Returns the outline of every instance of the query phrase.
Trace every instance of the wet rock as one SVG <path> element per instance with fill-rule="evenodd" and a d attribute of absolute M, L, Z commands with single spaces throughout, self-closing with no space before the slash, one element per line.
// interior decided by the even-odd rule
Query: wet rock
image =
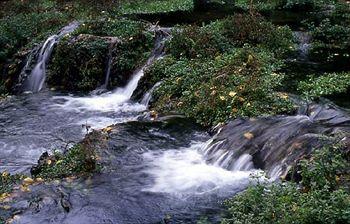
<path fill-rule="evenodd" d="M 205 150 L 207 161 L 213 163 L 230 170 L 243 169 L 250 169 L 250 162 L 256 168 L 266 170 L 269 176 L 285 176 L 288 171 L 295 165 L 297 161 L 309 155 L 313 150 L 321 147 L 327 142 L 331 141 L 330 137 L 343 133 L 349 133 L 350 129 L 350 116 L 348 112 L 330 104 L 318 105 L 320 104 L 313 104 L 304 108 L 298 115 L 289 116 L 266 117 L 247 119 L 235 119 L 224 126 Z"/>

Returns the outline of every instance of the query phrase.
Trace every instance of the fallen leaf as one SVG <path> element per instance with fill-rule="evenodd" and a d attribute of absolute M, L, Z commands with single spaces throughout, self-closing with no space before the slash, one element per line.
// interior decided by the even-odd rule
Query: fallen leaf
<path fill-rule="evenodd" d="M 244 132 L 244 137 L 250 140 L 250 139 L 254 138 L 254 135 L 250 132 L 246 132 L 245 134 Z"/>

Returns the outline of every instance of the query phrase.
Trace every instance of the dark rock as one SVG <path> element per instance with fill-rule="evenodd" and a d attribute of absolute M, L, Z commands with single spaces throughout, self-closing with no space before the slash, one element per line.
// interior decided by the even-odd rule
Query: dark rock
<path fill-rule="evenodd" d="M 306 107 L 304 111 L 300 114 L 293 116 L 264 117 L 248 119 L 237 119 L 230 122 L 222 128 L 220 132 L 215 137 L 206 150 L 206 154 L 208 162 L 216 163 L 227 169 L 237 169 L 237 167 L 249 167 L 238 163 L 242 163 L 242 159 L 247 154 L 251 156 L 251 160 L 246 162 L 253 163 L 254 167 L 265 170 L 270 176 L 281 175 L 285 175 L 295 165 L 297 161 L 307 156 L 315 149 L 319 148 L 329 141 L 330 137 L 342 133 L 350 133 L 350 116 L 348 112 L 330 104 L 318 105 L 320 104 L 313 104 Z"/>

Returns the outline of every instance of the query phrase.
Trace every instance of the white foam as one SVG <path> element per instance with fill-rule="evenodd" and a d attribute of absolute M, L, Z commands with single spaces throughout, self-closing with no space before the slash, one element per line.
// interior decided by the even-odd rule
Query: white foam
<path fill-rule="evenodd" d="M 250 183 L 250 175 L 254 173 L 254 170 L 248 171 L 230 171 L 214 165 L 207 164 L 200 152 L 200 150 L 205 143 L 197 143 L 186 149 L 174 150 L 169 150 L 161 152 L 149 152 L 144 154 L 145 160 L 150 162 L 149 170 L 144 171 L 153 176 L 155 181 L 153 186 L 145 188 L 145 191 L 171 193 L 195 193 L 200 194 L 222 188 L 229 187 L 233 188 L 245 186 Z"/>

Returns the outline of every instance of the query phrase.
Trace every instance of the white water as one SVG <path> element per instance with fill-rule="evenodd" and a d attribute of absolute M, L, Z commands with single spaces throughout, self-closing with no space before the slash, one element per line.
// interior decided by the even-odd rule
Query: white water
<path fill-rule="evenodd" d="M 149 169 L 144 172 L 151 175 L 156 179 L 154 185 L 150 188 L 146 188 L 145 191 L 171 193 L 189 194 L 190 193 L 200 194 L 212 191 L 217 191 L 221 192 L 228 188 L 243 188 L 252 182 L 251 175 L 257 175 L 259 171 L 252 169 L 248 171 L 230 171 L 218 166 L 214 164 L 208 164 L 202 153 L 202 148 L 205 147 L 206 143 L 193 143 L 190 147 L 176 150 L 169 150 L 162 152 L 149 152 L 144 155 L 146 161 L 149 161 L 150 165 Z"/>
<path fill-rule="evenodd" d="M 150 90 L 145 93 L 141 101 L 141 104 L 145 105 L 147 108 L 152 97 L 153 92 L 161 85 L 161 82 L 157 82 Z"/>
<path fill-rule="evenodd" d="M 73 22 L 67 26 L 62 29 L 58 34 L 50 36 L 41 47 L 37 60 L 37 62 L 34 67 L 26 81 L 25 89 L 28 91 L 34 92 L 38 92 L 42 89 L 45 82 L 46 74 L 46 65 L 49 60 L 50 57 L 53 50 L 54 45 L 64 36 L 72 32 L 79 26 L 79 22 Z M 24 69 L 24 71 L 28 69 L 27 66 L 30 66 L 30 60 L 29 60 L 26 65 Z"/>
<path fill-rule="evenodd" d="M 66 101 L 64 104 L 56 105 L 68 110 L 86 110 L 108 112 L 113 112 L 120 111 L 124 112 L 137 111 L 142 111 L 146 109 L 145 105 L 135 103 L 131 104 L 127 103 L 130 99 L 133 93 L 137 87 L 138 82 L 144 74 L 144 69 L 150 64 L 147 64 L 136 72 L 126 86 L 122 88 L 118 88 L 111 92 L 104 93 L 100 95 L 94 95 L 86 97 L 75 97 L 71 96 L 61 97 L 55 97 L 59 99 L 63 99 Z"/>

